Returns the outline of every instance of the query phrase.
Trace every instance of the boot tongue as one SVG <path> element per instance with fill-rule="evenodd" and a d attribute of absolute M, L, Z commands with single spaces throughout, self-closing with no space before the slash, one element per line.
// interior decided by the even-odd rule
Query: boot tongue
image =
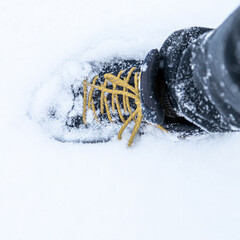
<path fill-rule="evenodd" d="M 155 83 L 157 76 L 159 65 L 159 54 L 157 49 L 152 49 L 147 55 L 142 65 L 141 70 L 140 92 L 141 103 L 142 113 L 146 121 L 155 124 L 161 125 L 164 121 L 164 112 L 158 100 L 157 99 L 155 91 Z"/>

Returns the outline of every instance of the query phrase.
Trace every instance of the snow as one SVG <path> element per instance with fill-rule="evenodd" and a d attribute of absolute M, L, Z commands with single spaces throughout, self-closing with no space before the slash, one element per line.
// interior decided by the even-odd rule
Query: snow
<path fill-rule="evenodd" d="M 100 60 L 115 56 L 143 58 L 150 49 L 159 48 L 168 35 L 175 30 L 196 25 L 210 27 L 217 27 L 240 3 L 236 0 L 195 1 L 185 0 L 156 1 L 124 0 L 120 2 L 88 0 L 47 0 L 0 0 L 0 7 L 0 107 L 1 111 L 0 128 L 0 239 L 8 240 L 45 239 L 85 239 L 125 239 L 185 239 L 239 239 L 240 235 L 240 173 L 239 150 L 240 134 L 216 134 L 180 140 L 155 128 L 153 133 L 137 137 L 132 148 L 127 147 L 127 136 L 123 134 L 123 141 L 118 141 L 116 137 L 108 143 L 92 144 L 62 143 L 50 138 L 47 130 L 42 129 L 38 122 L 29 117 L 29 110 L 38 89 L 62 72 L 64 77 L 63 85 L 73 76 L 81 74 L 76 66 L 79 62 L 96 59 Z M 60 107 L 67 107 L 68 102 L 67 98 Z M 49 86 L 54 94 L 59 91 Z M 44 103 L 39 97 L 38 104 Z M 69 74 L 65 75 L 67 66 Z"/>

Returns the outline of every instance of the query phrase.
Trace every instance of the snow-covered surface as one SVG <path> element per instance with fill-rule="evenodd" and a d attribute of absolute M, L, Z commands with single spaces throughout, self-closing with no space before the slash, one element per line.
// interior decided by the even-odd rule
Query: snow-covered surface
<path fill-rule="evenodd" d="M 8 240 L 25 239 L 71 239 L 93 240 L 122 239 L 126 240 L 157 239 L 240 239 L 240 163 L 239 150 L 240 134 L 217 134 L 179 141 L 173 136 L 164 134 L 158 130 L 137 138 L 132 148 L 126 147 L 127 139 L 98 144 L 84 144 L 62 143 L 50 138 L 48 132 L 44 131 L 37 122 L 29 118 L 29 111 L 33 97 L 38 89 L 47 81 L 71 63 L 75 64 L 80 61 L 106 58 L 110 56 L 118 56 L 142 58 L 151 48 L 159 48 L 168 35 L 174 30 L 197 25 L 211 27 L 217 27 L 238 5 L 240 1 L 234 0 L 191 1 L 123 0 L 119 2 L 107 0 L 102 1 L 92 0 L 0 0 L 0 107 L 1 111 L 0 128 L 0 239 Z M 76 74 L 75 67 L 68 74 Z"/>

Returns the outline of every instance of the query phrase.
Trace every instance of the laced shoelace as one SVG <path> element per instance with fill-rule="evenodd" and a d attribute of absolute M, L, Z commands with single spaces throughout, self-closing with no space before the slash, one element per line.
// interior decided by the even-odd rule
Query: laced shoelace
<path fill-rule="evenodd" d="M 123 124 L 118 134 L 118 139 L 121 140 L 123 132 L 131 121 L 136 121 L 130 138 L 128 144 L 130 147 L 140 127 L 143 118 L 140 99 L 139 83 L 140 81 L 141 73 L 134 73 L 134 86 L 129 85 L 129 81 L 133 73 L 136 68 L 134 67 L 129 71 L 127 76 L 122 79 L 121 80 L 121 76 L 124 70 L 120 71 L 117 76 L 110 73 L 105 74 L 104 77 L 105 80 L 103 84 L 97 85 L 96 84 L 99 76 L 95 76 L 91 84 L 85 80 L 83 82 L 84 97 L 83 102 L 83 121 L 85 125 L 87 125 L 86 116 L 87 108 L 92 110 L 96 121 L 100 122 L 97 116 L 96 109 L 94 105 L 93 94 L 94 89 L 101 91 L 100 104 L 100 113 L 104 115 L 104 108 L 106 111 L 107 117 L 110 122 L 114 122 L 111 115 L 109 104 L 107 98 L 106 93 L 112 94 L 111 98 L 112 112 L 114 112 L 117 110 L 119 116 Z M 123 100 L 123 106 L 124 112 L 129 114 L 129 116 L 125 121 L 120 105 L 118 98 L 118 95 L 121 95 Z M 132 111 L 129 98 L 133 99 L 137 108 L 133 111 Z M 156 125 L 159 128 L 164 131 L 166 131 L 162 126 Z M 112 88 L 108 88 L 109 83 L 111 82 Z M 90 87 L 89 93 L 87 87 Z M 120 86 L 122 90 L 118 90 Z"/>

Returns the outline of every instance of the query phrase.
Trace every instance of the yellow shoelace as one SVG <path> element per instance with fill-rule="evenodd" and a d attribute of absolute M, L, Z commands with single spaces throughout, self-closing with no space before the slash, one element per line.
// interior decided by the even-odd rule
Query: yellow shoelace
<path fill-rule="evenodd" d="M 83 106 L 83 120 L 84 124 L 87 124 L 86 120 L 86 116 L 87 108 L 92 109 L 95 119 L 99 122 L 94 104 L 93 97 L 93 93 L 94 89 L 101 91 L 100 106 L 100 113 L 103 114 L 104 112 L 104 107 L 105 107 L 108 118 L 110 122 L 114 122 L 112 119 L 109 105 L 108 105 L 106 93 L 112 94 L 111 101 L 112 109 L 112 113 L 117 109 L 118 114 L 123 124 L 118 134 L 118 138 L 120 141 L 123 132 L 131 121 L 135 121 L 135 125 L 128 143 L 128 147 L 132 144 L 136 134 L 138 131 L 143 117 L 141 107 L 139 85 L 141 73 L 134 73 L 134 87 L 128 83 L 133 73 L 136 68 L 134 66 L 128 73 L 128 75 L 122 79 L 120 78 L 124 70 L 120 71 L 117 76 L 108 73 L 104 75 L 105 82 L 100 85 L 96 85 L 96 82 L 99 76 L 95 76 L 92 83 L 90 83 L 85 80 L 83 82 L 84 95 Z M 121 95 L 123 100 L 123 108 L 125 113 L 129 113 L 129 116 L 126 121 L 122 113 L 118 98 L 118 95 Z M 130 98 L 134 99 L 136 108 L 133 112 L 130 106 L 129 99 Z M 165 132 L 166 130 L 162 127 L 158 125 L 156 126 Z M 107 87 L 108 83 L 112 83 L 112 88 Z M 117 87 L 121 87 L 123 89 L 118 91 Z M 87 87 L 90 87 L 89 94 L 87 88 Z"/>

